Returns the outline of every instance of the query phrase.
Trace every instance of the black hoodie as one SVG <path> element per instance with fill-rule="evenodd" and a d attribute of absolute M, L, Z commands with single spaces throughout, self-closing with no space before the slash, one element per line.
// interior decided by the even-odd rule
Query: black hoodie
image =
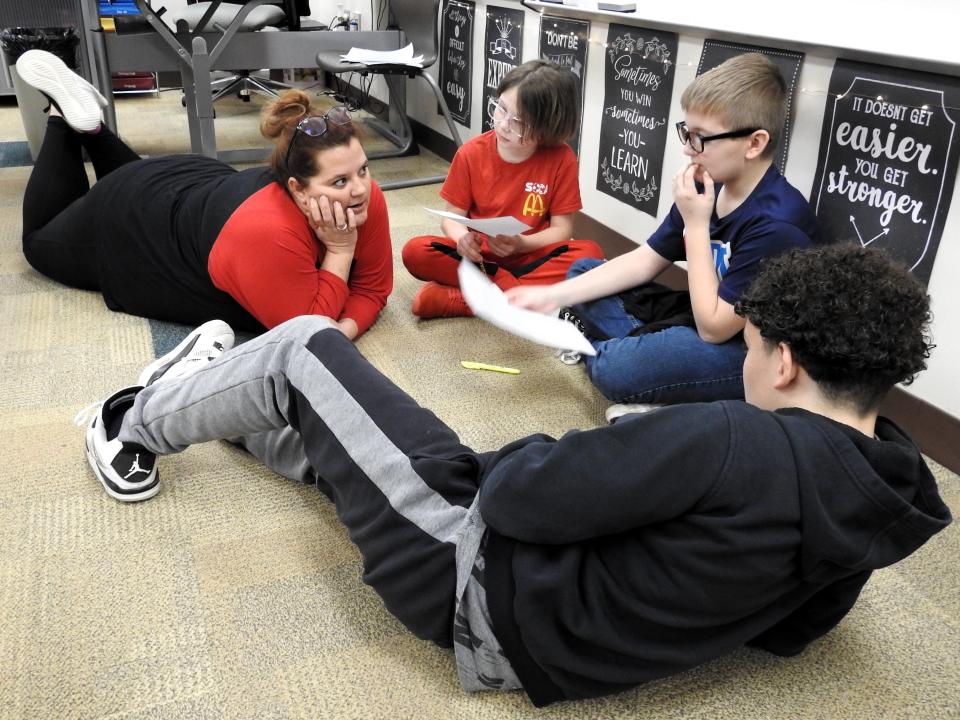
<path fill-rule="evenodd" d="M 537 435 L 511 444 L 495 455 L 485 470 L 480 492 L 480 512 L 490 529 L 484 582 L 495 632 L 534 705 L 606 694 L 688 669 L 748 643 L 785 656 L 800 652 L 808 642 L 830 630 L 849 611 L 872 570 L 898 562 L 951 522 L 951 517 L 918 450 L 895 424 L 880 418 L 875 439 L 819 415 L 797 409 L 767 412 L 738 401 L 674 406 L 626 418 L 609 427 L 567 434 L 559 440 Z"/>

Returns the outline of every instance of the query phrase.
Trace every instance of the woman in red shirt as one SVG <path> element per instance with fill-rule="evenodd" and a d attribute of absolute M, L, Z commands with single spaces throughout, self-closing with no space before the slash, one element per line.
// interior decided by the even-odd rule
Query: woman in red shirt
<path fill-rule="evenodd" d="M 358 127 L 343 106 L 325 111 L 312 107 L 309 95 L 293 89 L 263 109 L 260 132 L 275 143 L 269 166 L 239 171 L 215 159 L 192 154 L 141 159 L 100 122 L 100 94 L 48 52 L 28 51 L 17 63 L 23 77 L 49 97 L 53 105 L 44 141 L 26 188 L 23 207 L 23 247 L 26 258 L 36 270 L 67 285 L 101 292 L 110 309 L 192 325 L 219 317 L 238 328 L 258 332 L 301 314 L 329 315 L 351 340 L 369 328 L 386 303 L 394 281 L 387 209 L 383 194 L 370 177 Z M 80 150 L 86 149 L 99 181 L 89 187 Z"/>

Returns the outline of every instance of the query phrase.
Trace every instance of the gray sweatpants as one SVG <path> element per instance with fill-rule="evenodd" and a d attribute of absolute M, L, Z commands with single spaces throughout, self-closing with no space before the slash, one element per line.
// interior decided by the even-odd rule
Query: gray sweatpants
<path fill-rule="evenodd" d="M 474 673 L 499 680 L 494 686 L 503 689 L 519 685 L 490 628 L 482 584 L 482 558 L 477 557 L 485 528 L 474 506 L 480 477 L 489 454 L 479 454 L 462 444 L 453 431 L 379 373 L 325 317 L 298 317 L 232 350 L 189 377 L 144 388 L 125 417 L 119 438 L 160 454 L 179 452 L 192 444 L 217 439 L 236 439 L 275 472 L 298 481 L 314 482 L 334 501 L 338 516 L 363 555 L 364 579 L 381 596 L 388 610 L 417 636 L 447 647 L 454 644 L 454 612 L 457 608 L 457 655 L 462 683 L 472 690 Z"/>

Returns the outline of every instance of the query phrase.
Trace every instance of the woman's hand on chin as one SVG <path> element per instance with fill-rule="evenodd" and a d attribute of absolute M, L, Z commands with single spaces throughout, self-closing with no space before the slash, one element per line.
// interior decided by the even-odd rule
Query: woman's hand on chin
<path fill-rule="evenodd" d="M 318 239 L 330 253 L 353 255 L 357 240 L 357 217 L 353 210 L 348 207 L 345 211 L 339 201 L 335 201 L 332 205 L 326 195 L 319 198 L 313 197 L 307 198 L 305 213 L 309 223 Z"/>

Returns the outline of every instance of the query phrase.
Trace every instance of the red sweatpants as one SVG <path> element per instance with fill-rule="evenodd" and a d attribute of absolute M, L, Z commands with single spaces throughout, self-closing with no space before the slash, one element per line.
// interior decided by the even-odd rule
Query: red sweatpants
<path fill-rule="evenodd" d="M 503 290 L 522 284 L 555 284 L 565 279 L 568 270 L 575 261 L 584 258 L 603 259 L 603 253 L 595 242 L 588 240 L 571 240 L 542 247 L 530 252 L 503 257 L 491 253 L 484 244 L 482 253 L 487 274 L 494 283 Z M 414 277 L 426 281 L 435 281 L 441 284 L 455 287 L 459 286 L 457 270 L 462 257 L 457 251 L 455 242 L 443 236 L 428 235 L 415 237 L 408 241 L 402 250 L 402 259 L 405 266 Z"/>

